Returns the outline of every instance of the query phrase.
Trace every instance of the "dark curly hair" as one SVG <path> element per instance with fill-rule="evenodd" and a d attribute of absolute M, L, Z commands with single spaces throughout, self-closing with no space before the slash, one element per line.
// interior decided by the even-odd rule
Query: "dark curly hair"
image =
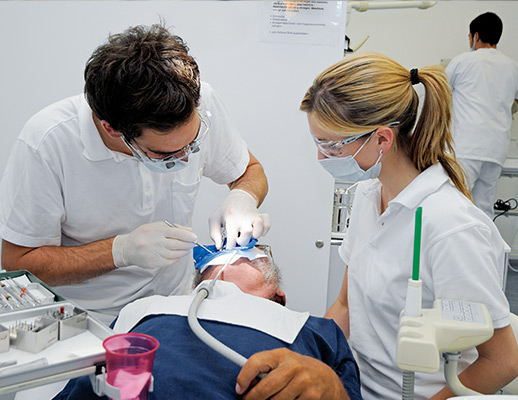
<path fill-rule="evenodd" d="M 173 35 L 161 24 L 156 24 L 149 27 L 145 26 L 132 27 L 119 34 L 110 35 L 106 43 L 97 48 L 87 62 L 84 74 L 85 82 L 85 96 L 96 117 L 107 122 L 116 130 L 124 134 L 128 140 L 140 136 L 144 127 L 162 132 L 173 129 L 186 123 L 199 103 L 200 89 L 199 68 L 193 57 L 188 54 L 188 47 L 180 37 Z"/>

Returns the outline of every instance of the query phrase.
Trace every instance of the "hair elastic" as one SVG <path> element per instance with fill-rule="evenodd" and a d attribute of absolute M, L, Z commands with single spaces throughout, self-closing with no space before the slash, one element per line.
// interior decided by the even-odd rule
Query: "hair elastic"
<path fill-rule="evenodd" d="M 420 83 L 419 77 L 418 74 L 418 69 L 416 68 L 410 70 L 411 84 L 414 85 Z"/>

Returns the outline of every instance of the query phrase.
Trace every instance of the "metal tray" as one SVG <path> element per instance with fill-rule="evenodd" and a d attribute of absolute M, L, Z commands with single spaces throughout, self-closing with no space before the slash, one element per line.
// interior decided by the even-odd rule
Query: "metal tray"
<path fill-rule="evenodd" d="M 12 347 L 6 353 L 0 353 L 0 363 L 16 359 L 17 363 L 12 367 L 6 367 L 0 368 L 0 395 L 10 393 L 44 384 L 89 374 L 95 372 L 97 366 L 105 363 L 105 353 L 102 343 L 104 339 L 115 334 L 110 328 L 91 315 L 87 315 L 87 326 L 85 331 L 65 340 L 60 340 L 41 351 L 37 353 L 32 353 Z M 66 300 L 55 293 L 55 300 L 54 304 L 42 305 L 8 312 L 0 313 L 0 325 L 7 327 L 11 326 L 17 321 L 24 321 L 41 316 L 59 306 L 70 306 L 80 308 L 72 302 Z M 31 281 L 40 283 L 53 293 L 51 289 L 27 271 L 15 271 L 7 273 L 0 273 L 0 279 L 7 274 L 12 277 L 19 276 L 25 273 Z M 27 368 L 12 368 L 23 365 Z M 42 359 L 46 359 L 46 365 L 44 365 Z"/>

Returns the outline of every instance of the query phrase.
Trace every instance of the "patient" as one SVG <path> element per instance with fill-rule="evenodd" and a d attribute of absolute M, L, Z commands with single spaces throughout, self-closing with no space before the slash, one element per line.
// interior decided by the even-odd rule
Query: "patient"
<path fill-rule="evenodd" d="M 201 325 L 213 336 L 245 357 L 252 357 L 239 373 L 241 368 L 220 355 L 199 340 L 190 329 L 186 316 L 193 296 L 153 296 L 135 301 L 122 310 L 114 327 L 116 333 L 131 331 L 151 335 L 160 342 L 153 367 L 154 391 L 149 394 L 149 400 L 178 399 L 267 399 L 276 394 L 291 398 L 332 399 L 360 399 L 359 372 L 343 333 L 333 321 L 289 310 L 284 306 L 286 299 L 280 287 L 280 274 L 267 248 L 255 247 L 232 259 L 220 276 L 211 295 L 201 304 L 198 313 Z M 92 390 L 87 376 L 71 381 L 55 399 L 98 399 Z M 228 256 L 214 258 L 197 270 L 194 284 L 213 278 L 228 260 Z M 249 381 L 261 371 L 270 372 L 256 385 L 248 391 Z"/>

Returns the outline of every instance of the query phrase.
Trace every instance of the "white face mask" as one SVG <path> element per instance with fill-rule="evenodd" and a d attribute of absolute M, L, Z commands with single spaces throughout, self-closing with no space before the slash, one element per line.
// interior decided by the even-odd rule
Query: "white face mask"
<path fill-rule="evenodd" d="M 362 145 L 355 154 L 344 157 L 337 157 L 321 159 L 319 161 L 323 168 L 327 171 L 337 180 L 349 183 L 355 183 L 359 181 L 376 178 L 379 176 L 381 169 L 381 164 L 380 160 L 383 154 L 381 150 L 378 158 L 374 165 L 366 170 L 361 169 L 356 160 L 355 157 L 372 137 L 372 134 Z"/>
<path fill-rule="evenodd" d="M 164 162 L 154 162 L 140 158 L 138 158 L 149 170 L 160 173 L 177 172 L 185 168 L 188 164 L 188 162 L 183 160 L 172 160 L 168 161 L 164 160 Z"/>

